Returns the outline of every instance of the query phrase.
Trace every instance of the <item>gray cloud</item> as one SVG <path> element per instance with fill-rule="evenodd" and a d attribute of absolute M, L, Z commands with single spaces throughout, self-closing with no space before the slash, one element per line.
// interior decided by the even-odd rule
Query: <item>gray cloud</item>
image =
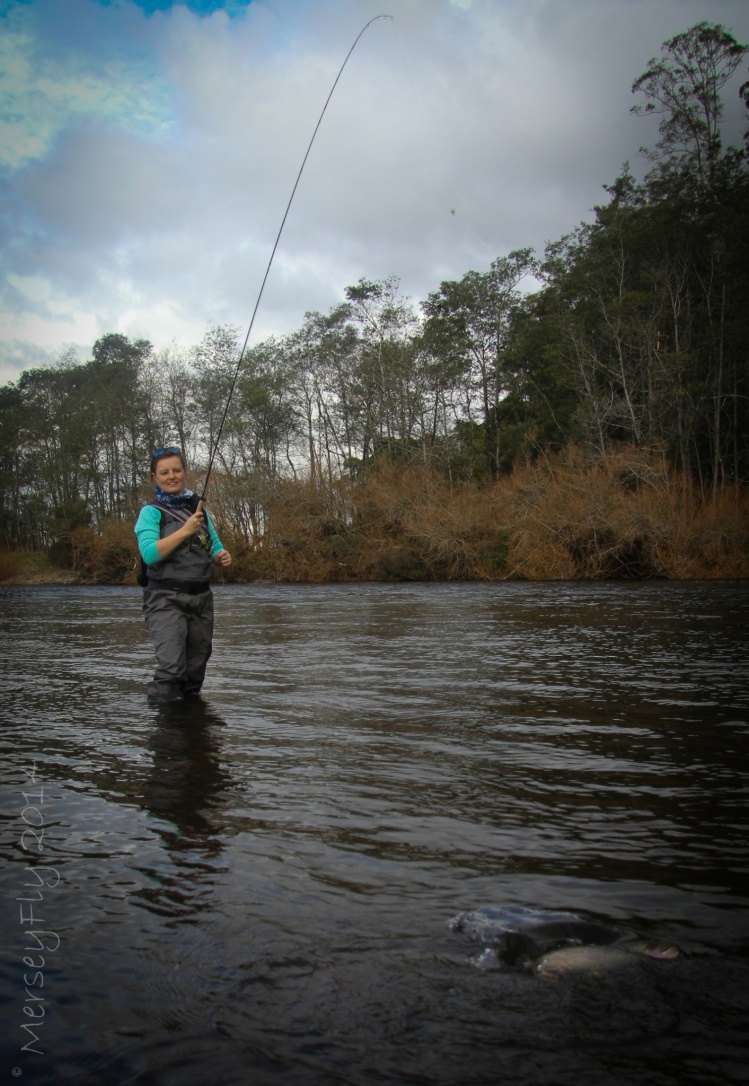
<path fill-rule="evenodd" d="M 6 378 L 35 358 L 45 361 L 69 342 L 85 343 L 110 330 L 155 341 L 195 342 L 213 320 L 246 326 L 297 170 L 335 74 L 358 31 L 382 9 L 369 0 L 253 3 L 245 17 L 230 19 L 222 11 L 202 19 L 180 6 L 146 19 L 132 4 L 102 8 L 89 0 L 39 0 L 26 11 L 26 29 L 45 56 L 63 31 L 48 17 L 66 7 L 65 46 L 55 63 L 69 58 L 70 80 L 112 81 L 112 94 L 101 93 L 100 108 L 74 109 L 75 94 L 62 101 L 52 136 L 22 168 L 5 170 L 15 214 L 5 224 L 4 273 L 8 277 L 0 323 Z M 643 171 L 637 148 L 656 141 L 655 125 L 630 116 L 630 86 L 665 39 L 704 18 L 725 23 L 740 39 L 749 33 L 749 13 L 743 0 L 512 0 L 391 0 L 395 23 L 378 21 L 361 40 L 335 92 L 295 198 L 257 322 L 256 338 L 298 326 L 306 310 L 330 308 L 359 277 L 401 276 L 403 290 L 419 300 L 440 284 L 517 247 L 541 248 L 587 219 L 626 158 Z M 141 74 L 131 118 L 122 113 L 124 75 Z M 743 118 L 732 101 L 730 118 L 738 140 Z"/>

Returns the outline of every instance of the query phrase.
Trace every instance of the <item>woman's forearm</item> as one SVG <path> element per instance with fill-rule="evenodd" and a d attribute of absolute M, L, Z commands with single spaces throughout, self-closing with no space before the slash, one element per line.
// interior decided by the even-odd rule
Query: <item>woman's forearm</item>
<path fill-rule="evenodd" d="M 159 539 L 156 544 L 159 555 L 162 560 L 167 558 L 185 539 L 189 538 L 192 533 L 184 526 L 169 535 Z"/>

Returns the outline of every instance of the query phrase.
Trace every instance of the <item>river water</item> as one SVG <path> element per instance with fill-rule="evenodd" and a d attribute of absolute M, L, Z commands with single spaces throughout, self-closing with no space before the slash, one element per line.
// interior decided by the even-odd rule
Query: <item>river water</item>
<path fill-rule="evenodd" d="M 146 1086 L 377 1084 L 569 1086 L 749 1082 L 749 947 L 747 861 L 749 583 L 240 586 L 216 589 L 217 632 L 203 700 L 155 710 L 144 698 L 153 663 L 135 588 L 23 589 L 0 600 L 2 645 L 3 923 L 7 951 L 1 973 L 4 1075 L 39 1084 L 137 1083 Z M 625 968 L 544 978 L 502 955 L 496 931 L 464 920 L 514 910 L 563 910 L 638 938 L 680 948 L 673 961 L 631 955 Z"/>

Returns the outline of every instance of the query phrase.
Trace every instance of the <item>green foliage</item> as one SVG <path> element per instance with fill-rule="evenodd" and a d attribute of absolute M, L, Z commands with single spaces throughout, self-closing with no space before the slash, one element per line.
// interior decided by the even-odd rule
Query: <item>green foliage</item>
<path fill-rule="evenodd" d="M 514 338 L 515 321 L 522 304 L 519 284 L 537 271 L 536 261 L 530 248 L 510 253 L 508 257 L 494 260 L 488 273 L 469 272 L 458 282 L 442 282 L 439 292 L 431 293 L 423 306 L 426 319 L 425 338 L 435 357 L 465 392 L 465 410 L 470 422 L 480 418 L 483 429 L 483 467 L 486 480 L 495 479 L 504 458 L 503 441 L 499 426 L 499 406 L 512 387 L 508 358 Z"/>

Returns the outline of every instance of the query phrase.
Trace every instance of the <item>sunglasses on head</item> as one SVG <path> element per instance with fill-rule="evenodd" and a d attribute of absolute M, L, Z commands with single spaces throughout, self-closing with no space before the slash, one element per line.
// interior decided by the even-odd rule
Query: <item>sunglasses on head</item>
<path fill-rule="evenodd" d="M 177 447 L 171 446 L 167 446 L 153 450 L 152 456 L 157 457 L 166 454 L 172 454 L 181 455 L 181 450 Z"/>

